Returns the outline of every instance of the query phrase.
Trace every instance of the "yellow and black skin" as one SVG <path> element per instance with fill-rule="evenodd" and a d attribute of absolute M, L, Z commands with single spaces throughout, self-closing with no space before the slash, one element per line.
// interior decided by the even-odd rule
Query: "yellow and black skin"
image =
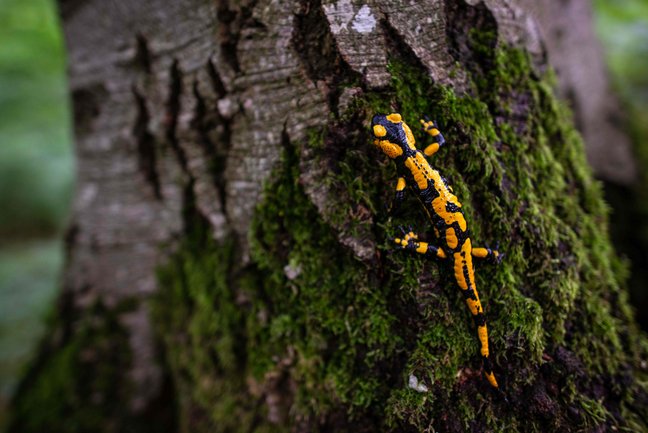
<path fill-rule="evenodd" d="M 418 253 L 426 256 L 449 261 L 454 268 L 454 276 L 477 327 L 484 372 L 488 381 L 493 387 L 498 388 L 498 383 L 493 372 L 490 356 L 486 321 L 475 283 L 472 258 L 489 259 L 498 263 L 502 256 L 495 250 L 473 247 L 465 219 L 461 209 L 461 204 L 445 180 L 437 170 L 432 169 L 425 156 L 432 157 L 446 141 L 434 121 L 420 119 L 423 130 L 432 137 L 433 142 L 425 147 L 423 152 L 416 149 L 414 135 L 399 113 L 393 113 L 388 115 L 378 114 L 373 117 L 371 126 L 375 138 L 374 144 L 396 163 L 398 174 L 395 200 L 392 209 L 398 207 L 403 198 L 406 186 L 416 193 L 434 228 L 438 238 L 438 247 L 419 240 L 417 235 L 410 231 L 401 238 L 394 239 L 399 248 Z"/>

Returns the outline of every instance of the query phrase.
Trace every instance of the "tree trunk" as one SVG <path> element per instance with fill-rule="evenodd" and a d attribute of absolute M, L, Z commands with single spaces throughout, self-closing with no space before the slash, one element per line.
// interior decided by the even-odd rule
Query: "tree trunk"
<path fill-rule="evenodd" d="M 646 340 L 637 330 L 625 294 L 625 268 L 615 255 L 608 237 L 606 208 L 568 111 L 556 100 L 540 33 L 526 9 L 509 1 L 289 1 L 142 1 L 60 0 L 69 52 L 78 157 L 78 188 L 67 243 L 68 259 L 57 317 L 40 356 L 24 380 L 15 401 L 11 431 L 193 431 L 370 431 L 599 431 L 647 429 Z M 491 333 L 492 356 L 502 391 L 492 390 L 483 378 L 473 324 L 446 266 L 391 250 L 401 224 L 426 234 L 431 228 L 411 196 L 399 216 L 389 217 L 383 205 L 392 199 L 396 169 L 372 146 L 368 121 L 375 113 L 399 111 L 411 125 L 423 114 L 438 119 L 449 143 L 432 161 L 460 197 L 475 243 L 498 245 L 506 255 L 500 266 L 477 265 L 477 280 Z"/>

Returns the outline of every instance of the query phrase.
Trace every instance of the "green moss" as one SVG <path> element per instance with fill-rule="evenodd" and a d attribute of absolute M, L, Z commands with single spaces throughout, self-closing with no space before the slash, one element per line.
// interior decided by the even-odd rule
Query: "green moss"
<path fill-rule="evenodd" d="M 337 233 L 363 233 L 382 255 L 381 263 L 355 264 L 362 277 L 344 278 L 355 269 L 337 269 L 343 284 L 371 281 L 371 273 L 384 274 L 375 289 L 388 299 L 400 300 L 380 335 L 392 333 L 397 342 L 393 350 L 382 351 L 384 358 L 400 368 L 398 380 L 379 379 L 392 390 L 386 393 L 369 374 L 360 383 L 352 364 L 337 365 L 326 362 L 320 368 L 350 380 L 348 388 L 361 393 L 363 400 L 350 399 L 349 393 L 333 394 L 353 414 L 365 410 L 359 401 L 373 401 L 371 408 L 386 411 L 390 426 L 403 423 L 420 429 L 449 407 L 465 408 L 459 416 L 464 419 L 477 409 L 475 398 L 494 401 L 473 369 L 478 369 L 474 331 L 461 300 L 450 281 L 440 278 L 441 286 L 422 294 L 439 279 L 435 264 L 423 264 L 419 259 L 390 254 L 389 239 L 397 234 L 397 224 L 414 225 L 421 233 L 427 230 L 416 202 L 407 202 L 405 214 L 396 219 L 388 219 L 381 204 L 391 199 L 394 170 L 370 145 L 368 133 L 351 128 L 361 111 L 366 122 L 375 112 L 398 111 L 412 124 L 424 113 L 440 120 L 449 143 L 435 158 L 434 165 L 447 177 L 462 201 L 477 244 L 499 242 L 507 257 L 497 270 L 478 263 L 478 279 L 490 323 L 492 347 L 507 394 L 520 397 L 539 384 L 552 380 L 544 370 L 560 369 L 561 360 L 552 359 L 557 350 L 568 350 L 590 374 L 604 374 L 611 383 L 619 369 L 638 362 L 633 342 L 622 342 L 620 336 L 635 332 L 622 289 L 625 270 L 612 251 L 607 234 L 607 210 L 584 158 L 581 139 L 571 126 L 571 114 L 556 101 L 551 85 L 552 77 L 537 78 L 524 52 L 502 48 L 494 51 L 492 67 L 475 80 L 478 97 L 458 96 L 449 90 L 432 84 L 423 72 L 394 58 L 389 67 L 394 78 L 392 90 L 379 95 L 369 94 L 360 99 L 322 134 L 314 133 L 308 146 L 317 162 L 333 168 L 323 180 L 335 198 L 323 215 Z M 288 199 L 301 195 L 293 190 L 286 196 L 270 195 L 258 214 L 259 221 L 287 220 L 283 227 L 288 236 L 307 220 L 307 258 L 295 259 L 305 247 L 275 243 L 276 233 L 263 242 L 291 250 L 290 259 L 299 263 L 330 258 L 326 251 L 336 246 L 321 241 L 325 235 L 311 228 L 315 213 L 303 219 L 304 212 Z M 501 407 L 483 421 L 491 428 L 513 425 L 522 430 L 543 431 L 547 424 L 559 428 L 570 422 L 569 406 L 577 401 L 597 401 L 587 396 L 599 382 L 591 377 L 553 397 L 563 414 L 550 422 L 542 416 L 519 422 L 517 413 Z M 360 309 L 358 299 L 336 297 L 336 304 L 319 304 L 307 313 L 310 318 L 349 308 Z M 584 427 L 613 421 L 609 412 L 594 411 L 591 404 L 581 414 Z M 435 389 L 434 395 L 422 396 L 404 386 L 412 372 Z M 373 335 L 363 335 L 361 341 L 345 340 L 343 356 L 352 361 L 357 345 L 371 340 Z M 292 162 L 292 174 L 275 179 L 273 190 L 299 178 L 298 163 Z M 359 203 L 374 213 L 373 219 L 352 211 Z M 331 393 L 331 389 L 310 389 L 307 394 L 316 401 L 318 393 Z M 255 258 L 278 255 L 273 249 L 257 251 Z M 286 308 L 298 323 L 300 312 L 288 304 Z M 417 309 L 410 322 L 404 322 L 401 314 Z M 350 144 L 339 154 L 339 134 Z M 267 265 L 279 274 L 285 261 Z M 462 390 L 466 394 L 445 394 L 446 389 Z M 273 208 L 296 209 L 293 216 Z M 571 384 L 575 379 L 566 375 L 561 379 Z M 312 328 L 304 336 L 315 336 Z"/>
<path fill-rule="evenodd" d="M 270 329 L 280 328 L 283 332 L 274 334 L 276 348 L 282 351 L 273 355 L 282 357 L 289 349 L 295 352 L 296 362 L 292 378 L 298 386 L 297 404 L 305 414 L 318 414 L 330 409 L 332 404 L 342 402 L 354 407 L 368 408 L 374 406 L 386 388 L 389 377 L 381 377 L 377 374 L 382 363 L 389 362 L 400 339 L 394 331 L 394 317 L 387 305 L 388 287 L 376 290 L 371 287 L 372 279 L 367 270 L 349 251 L 339 251 L 334 231 L 321 221 L 316 209 L 310 202 L 299 184 L 299 165 L 293 148 L 286 155 L 283 168 L 275 179 L 275 184 L 268 188 L 264 204 L 259 207 L 252 237 L 252 256 L 266 275 L 264 291 L 272 310 L 279 314 L 269 319 Z M 290 279 L 286 274 L 286 264 L 298 274 Z"/>
<path fill-rule="evenodd" d="M 31 371 L 21 386 L 14 402 L 13 418 L 8 430 L 12 432 L 84 432 L 93 431 L 116 432 L 127 426 L 144 431 L 153 431 L 160 426 L 156 423 L 149 423 L 148 429 L 127 412 L 123 402 L 129 401 L 131 387 L 128 379 L 122 375 L 130 367 L 131 357 L 128 348 L 127 334 L 116 320 L 116 315 L 106 310 L 101 304 L 97 304 L 84 318 L 76 323 L 78 331 L 66 339 L 64 343 L 52 350 L 45 350 L 40 362 Z"/>
<path fill-rule="evenodd" d="M 234 262 L 234 244 L 230 241 L 219 243 L 212 240 L 207 224 L 193 215 L 191 222 L 192 231 L 169 262 L 159 271 L 160 292 L 153 303 L 154 321 L 159 334 L 163 340 L 167 359 L 179 397 L 179 422 L 181 431 L 246 431 L 269 432 L 274 431 L 273 427 L 257 421 L 265 418 L 264 408 L 259 405 L 263 390 L 255 390 L 253 383 L 247 381 L 247 350 L 251 349 L 246 333 L 246 325 L 254 323 L 246 314 L 252 314 L 246 300 L 236 298 L 235 290 L 250 277 L 247 272 L 235 277 Z"/>

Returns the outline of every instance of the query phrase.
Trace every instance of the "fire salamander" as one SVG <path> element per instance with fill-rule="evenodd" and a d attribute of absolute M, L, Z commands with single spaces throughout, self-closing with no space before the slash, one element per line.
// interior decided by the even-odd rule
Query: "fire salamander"
<path fill-rule="evenodd" d="M 490 358 L 488 335 L 485 317 L 476 287 L 472 258 L 489 259 L 498 263 L 502 256 L 498 251 L 487 248 L 477 248 L 472 246 L 465 218 L 461 210 L 461 204 L 439 172 L 431 167 L 424 156 L 432 157 L 446 142 L 434 121 L 420 120 L 424 131 L 432 137 L 433 142 L 424 148 L 423 152 L 417 150 L 412 132 L 399 113 L 393 113 L 388 115 L 377 114 L 372 120 L 372 130 L 375 137 L 374 144 L 396 163 L 398 174 L 394 204 L 392 209 L 396 208 L 403 199 L 406 186 L 416 193 L 435 229 L 440 246 L 434 246 L 426 242 L 419 241 L 417 235 L 410 231 L 401 238 L 393 239 L 399 248 L 421 254 L 425 256 L 450 261 L 454 270 L 454 276 L 477 327 L 485 376 L 493 387 L 498 388 L 498 383 L 494 375 Z"/>

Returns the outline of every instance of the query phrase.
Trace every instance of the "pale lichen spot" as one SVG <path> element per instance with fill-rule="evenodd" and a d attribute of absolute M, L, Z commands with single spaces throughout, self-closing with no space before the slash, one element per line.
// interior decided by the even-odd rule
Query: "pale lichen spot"
<path fill-rule="evenodd" d="M 369 33 L 373 31 L 376 26 L 376 19 L 372 13 L 371 8 L 367 5 L 363 5 L 358 12 L 353 20 L 352 27 L 356 32 L 361 33 Z"/>
<path fill-rule="evenodd" d="M 239 107 L 231 98 L 224 98 L 217 101 L 217 110 L 221 116 L 227 119 L 231 119 L 234 115 L 238 111 Z"/>
<path fill-rule="evenodd" d="M 78 200 L 80 208 L 86 208 L 92 206 L 95 199 L 99 193 L 99 186 L 95 183 L 86 183 L 81 190 L 79 194 L 79 200 Z"/>
<path fill-rule="evenodd" d="M 418 378 L 414 375 L 410 374 L 409 378 L 408 385 L 409 388 L 421 393 L 424 393 L 429 391 L 428 387 L 423 383 L 419 382 Z"/>
<path fill-rule="evenodd" d="M 284 274 L 288 279 L 289 280 L 293 280 L 297 278 L 302 272 L 302 268 L 299 264 L 291 262 L 284 267 L 283 272 L 284 270 Z"/>
<path fill-rule="evenodd" d="M 354 9 L 351 0 L 341 0 L 333 4 L 327 4 L 323 5 L 324 11 L 329 22 L 331 31 L 333 34 L 337 34 L 344 30 L 348 31 L 347 25 L 353 20 L 354 14 Z"/>

